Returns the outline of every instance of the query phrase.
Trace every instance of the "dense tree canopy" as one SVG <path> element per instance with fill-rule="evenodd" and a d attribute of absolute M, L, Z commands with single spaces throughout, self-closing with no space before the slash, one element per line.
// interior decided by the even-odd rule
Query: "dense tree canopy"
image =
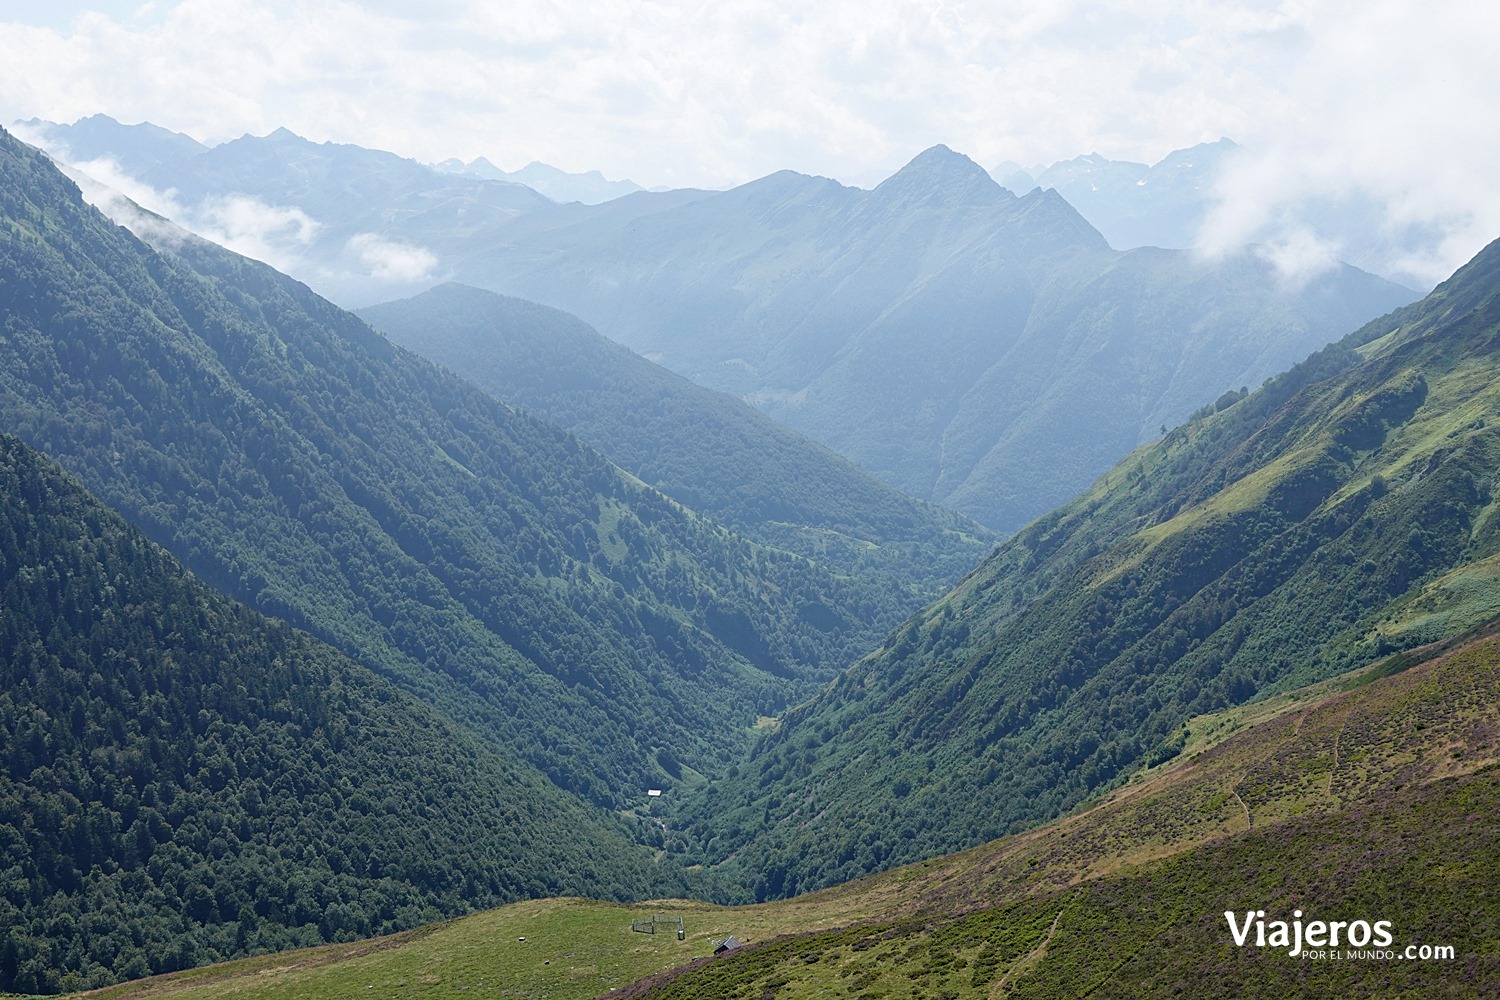
<path fill-rule="evenodd" d="M 51 464 L 8 435 L 0 445 L 0 880 L 0 990 L 50 992 L 195 965 L 233 955 L 371 935 L 518 898 L 579 893 L 629 898 L 683 891 L 681 878 L 655 866 L 626 829 L 569 800 L 522 763 L 503 760 L 465 732 L 321 642 L 212 591 Z"/>

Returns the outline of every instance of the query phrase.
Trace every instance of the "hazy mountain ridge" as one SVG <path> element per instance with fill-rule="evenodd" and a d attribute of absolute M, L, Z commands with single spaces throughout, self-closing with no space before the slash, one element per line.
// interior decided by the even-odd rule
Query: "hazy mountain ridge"
<path fill-rule="evenodd" d="M 800 437 L 739 400 L 701 387 L 609 341 L 577 318 L 551 308 L 464 286 L 445 285 L 408 300 L 362 309 L 358 314 L 394 341 L 459 373 L 481 388 L 579 435 L 633 474 L 682 503 L 758 541 L 796 552 L 846 574 L 885 579 L 923 601 L 939 597 L 987 552 L 994 536 L 964 517 L 900 494 L 829 450 Z"/>
<path fill-rule="evenodd" d="M 571 173 L 535 160 L 517 171 L 505 171 L 495 166 L 482 156 L 466 164 L 454 158 L 433 165 L 439 172 L 467 174 L 483 178 L 521 183 L 559 203 L 576 202 L 588 205 L 603 203 L 644 189 L 628 179 L 610 181 L 600 171 L 594 170 L 583 173 Z"/>
<path fill-rule="evenodd" d="M 1176 753 L 1175 733 L 1185 719 L 1284 685 L 1318 679 L 1384 652 L 1447 636 L 1500 612 L 1493 581 L 1499 545 L 1491 486 L 1500 464 L 1494 420 L 1500 245 L 1492 245 L 1424 301 L 1371 324 L 1243 399 L 1225 401 L 1122 463 L 1086 494 L 1016 534 L 950 595 L 908 623 L 816 700 L 793 711 L 733 777 L 688 800 L 680 821 L 701 832 L 708 859 L 762 874 L 761 896 L 827 885 L 890 864 L 961 847 L 1068 809 L 1135 767 Z"/>
<path fill-rule="evenodd" d="M 1249 152 L 1226 138 L 1173 151 L 1154 165 L 1109 159 L 1094 153 L 1027 171 L 1008 161 L 990 171 L 996 181 L 1019 194 L 1036 187 L 1056 189 L 1120 251 L 1139 247 L 1190 248 L 1214 242 L 1214 217 L 1223 202 L 1233 200 L 1235 186 L 1257 181 L 1238 172 Z M 1253 237 L 1257 242 L 1318 248 L 1302 265 L 1312 269 L 1341 260 L 1414 289 L 1431 288 L 1432 280 L 1419 273 L 1422 256 L 1436 251 L 1445 237 L 1436 227 L 1401 221 L 1401 213 L 1370 195 L 1353 191 L 1338 195 L 1305 196 L 1289 200 L 1259 224 Z"/>
<path fill-rule="evenodd" d="M 16 123 L 16 127 L 34 137 L 66 150 L 74 163 L 112 158 L 132 176 L 141 177 L 165 165 L 174 164 L 207 151 L 210 147 L 187 135 L 171 131 L 147 122 L 132 126 L 123 125 L 107 115 L 96 114 L 79 120 L 70 125 L 63 125 L 36 118 Z"/>
<path fill-rule="evenodd" d="M 639 192 L 599 205 L 512 204 L 501 182 L 441 175 L 394 156 L 276 135 L 238 140 L 150 175 L 203 205 L 239 188 L 284 212 L 218 212 L 219 229 L 250 228 L 247 245 L 349 306 L 384 301 L 451 279 L 562 308 L 648 358 L 707 386 L 734 393 L 912 496 L 952 506 L 998 530 L 1009 531 L 1075 495 L 1124 454 L 1227 390 L 1253 385 L 1413 294 L 1346 267 L 1332 267 L 1302 283 L 1283 281 L 1262 251 L 1206 263 L 1187 253 L 1120 255 L 1054 191 L 1012 196 L 965 156 L 934 146 L 870 192 L 784 170 L 725 192 Z"/>
<path fill-rule="evenodd" d="M 248 135 L 211 147 L 147 123 L 126 126 L 100 114 L 68 126 L 38 120 L 22 123 L 25 133 L 79 164 L 106 163 L 101 182 L 124 181 L 126 193 L 187 228 L 292 272 L 324 294 L 337 294 L 342 300 L 388 298 L 391 291 L 417 291 L 433 283 L 456 239 L 499 226 L 515 217 L 555 205 L 548 197 L 518 182 L 443 172 L 396 154 L 347 144 L 310 142 L 282 127 L 262 137 Z M 107 160 L 118 164 L 125 177 L 112 177 Z"/>
<path fill-rule="evenodd" d="M 1145 246 L 1184 249 L 1198 245 L 1205 216 L 1213 204 L 1214 186 L 1226 160 L 1240 148 L 1226 137 L 1214 142 L 1176 150 L 1154 165 L 1112 160 L 1093 154 L 1057 162 L 1033 175 L 1004 165 L 991 172 L 996 181 L 1021 194 L 1033 187 L 1056 190 L 1102 233 L 1112 247 L 1122 250 Z"/>
<path fill-rule="evenodd" d="M 315 629 L 472 727 L 529 782 L 548 779 L 601 806 L 627 806 L 646 784 L 693 785 L 692 768 L 730 761 L 750 717 L 817 688 L 826 665 L 871 647 L 899 613 L 878 588 L 737 537 L 632 480 L 573 438 L 443 376 L 280 274 L 194 240 L 154 253 L 78 203 L 76 191 L 29 150 L 6 139 L 0 147 L 1 414 L 226 589 Z M 1493 246 L 1427 299 L 1366 327 L 1246 397 L 1227 392 L 1159 443 L 1141 449 L 1078 501 L 1031 524 L 950 595 L 900 629 L 821 697 L 788 715 L 752 758 L 672 821 L 660 844 L 685 861 L 735 859 L 718 871 L 771 897 L 985 837 L 1069 808 L 1134 767 L 1181 751 L 1183 717 L 1453 632 L 1495 615 L 1500 541 L 1491 490 L 1500 461 L 1493 353 L 1500 344 L 1500 250 Z M 777 174 L 744 198 L 771 230 L 813 205 L 872 216 L 896 234 L 922 233 L 903 211 L 913 202 L 984 200 L 1035 223 L 988 244 L 1008 255 L 1088 256 L 1098 239 L 1055 194 L 1010 200 L 941 150 L 921 165 L 948 176 L 948 187 L 926 190 L 909 175 L 872 203 L 836 184 Z M 1415 792 L 1354 814 L 1392 836 L 1413 832 L 1403 807 L 1434 816 L 1482 856 L 1489 842 L 1459 822 L 1491 788 Z M 1105 927 L 1143 885 L 1201 890 L 1224 866 L 1211 860 L 1108 888 L 1079 905 Z M 1121 255 L 1105 280 L 1078 264 L 1048 272 L 1058 286 L 1133 285 L 1173 256 L 1150 251 Z M 1393 858 L 1378 870 L 1403 906 L 1419 889 Z M 625 848 L 619 866 L 589 870 L 602 884 L 633 885 Z M 1299 849 L 1337 826 L 1310 819 L 1292 836 Z M 650 218 L 623 204 L 611 218 L 641 234 Z M 885 246 L 881 275 L 899 274 L 911 261 Z M 1443 842 L 1431 829 L 1411 849 L 1430 856 Z M 1275 857 L 1275 836 L 1252 844 L 1250 857 Z M 379 925 L 338 911 L 350 934 Z M 607 822 L 559 795 L 559 809 Z M 1041 909 L 1019 917 L 1043 938 Z"/>
<path fill-rule="evenodd" d="M 1228 389 L 1254 385 L 1364 321 L 1410 298 L 1408 291 L 1345 267 L 1298 287 L 1279 281 L 1271 264 L 1248 253 L 1211 263 L 1187 253 L 1149 250 L 1118 254 L 1057 193 L 1038 190 L 1015 198 L 964 156 L 936 146 L 869 193 L 787 171 L 620 225 L 549 233 L 543 216 L 530 217 L 527 231 L 485 258 L 454 269 L 460 280 L 564 308 L 635 350 L 706 385 L 744 396 L 790 426 L 828 445 L 907 493 L 953 506 L 994 528 L 1010 530 L 1077 493 L 1120 457 Z"/>

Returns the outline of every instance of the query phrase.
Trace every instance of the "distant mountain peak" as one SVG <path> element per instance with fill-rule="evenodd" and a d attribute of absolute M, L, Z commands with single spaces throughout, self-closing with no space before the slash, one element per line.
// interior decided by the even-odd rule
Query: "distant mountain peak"
<path fill-rule="evenodd" d="M 1034 187 L 1031 191 L 1015 200 L 1013 218 L 1023 224 L 1021 230 L 1034 235 L 1026 244 L 1031 252 L 1040 254 L 1056 250 L 1070 250 L 1081 247 L 1108 249 L 1107 240 L 1054 188 Z"/>
<path fill-rule="evenodd" d="M 781 169 L 733 189 L 757 196 L 762 196 L 768 193 L 783 195 L 832 187 L 842 187 L 838 182 L 826 177 L 806 174 L 790 169 Z"/>
<path fill-rule="evenodd" d="M 1003 187 L 1015 194 L 1023 194 L 1038 186 L 1035 179 L 1035 173 L 1012 160 L 1005 160 L 989 171 L 990 175 Z"/>
<path fill-rule="evenodd" d="M 956 152 L 950 147 L 943 143 L 937 143 L 918 154 L 909 162 L 914 163 L 925 160 L 939 160 L 955 158 L 964 159 L 969 159 L 962 154 Z"/>
<path fill-rule="evenodd" d="M 940 195 L 963 194 L 967 199 L 979 194 L 990 201 L 1014 197 L 994 181 L 986 171 L 966 155 L 957 152 L 943 144 L 937 144 L 917 155 L 900 170 L 875 188 L 875 194 L 902 199 L 919 198 L 926 200 Z"/>
<path fill-rule="evenodd" d="M 163 163 L 185 160 L 206 151 L 209 147 L 190 136 L 145 121 L 128 126 L 107 115 L 100 113 L 79 119 L 70 126 L 34 118 L 17 124 L 24 127 L 28 137 L 45 147 L 52 156 L 65 162 L 80 163 L 105 158 L 113 159 L 128 173 L 140 177 Z"/>
<path fill-rule="evenodd" d="M 923 175 L 938 175 L 988 179 L 988 173 L 969 157 L 952 149 L 944 144 L 937 144 L 923 151 L 911 160 L 895 176 L 909 173 Z"/>
<path fill-rule="evenodd" d="M 629 180 L 609 180 L 597 169 L 581 173 L 572 173 L 534 159 L 518 171 L 506 171 L 499 168 L 482 155 L 467 163 L 455 158 L 442 161 L 434 166 L 440 172 L 465 175 L 527 186 L 546 197 L 559 202 L 577 201 L 586 204 L 596 204 L 642 190 L 640 186 Z"/>

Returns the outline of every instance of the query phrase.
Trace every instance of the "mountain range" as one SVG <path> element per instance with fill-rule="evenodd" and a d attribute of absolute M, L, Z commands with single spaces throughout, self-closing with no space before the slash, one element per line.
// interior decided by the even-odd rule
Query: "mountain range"
<path fill-rule="evenodd" d="M 1497 786 L 1497 624 L 1493 622 L 1450 641 L 1403 653 L 1322 684 L 1195 720 L 1182 758 L 1142 774 L 1075 816 L 976 848 L 789 900 L 729 908 L 678 899 L 628 907 L 577 899 L 518 903 L 372 942 L 252 959 L 108 990 L 106 1000 L 134 1000 L 167 992 L 184 1000 L 345 995 L 361 990 L 408 991 L 415 980 L 429 997 L 460 997 L 495 986 L 573 1000 L 602 996 L 827 998 L 875 994 L 981 1000 L 995 995 L 1140 997 L 1475 996 L 1493 992 L 1500 966 L 1486 939 L 1500 912 L 1495 875 Z M 1237 943 L 1228 915 L 1251 930 Z M 715 954 L 730 935 L 744 945 Z"/>
<path fill-rule="evenodd" d="M 998 183 L 1019 195 L 1038 187 L 1056 190 L 1106 238 L 1112 247 L 1123 250 L 1139 247 L 1190 248 L 1197 245 L 1226 160 L 1241 148 L 1225 138 L 1174 151 L 1154 165 L 1108 159 L 1097 154 L 1083 155 L 1030 172 L 1013 163 L 1006 162 L 989 171 Z"/>
<path fill-rule="evenodd" d="M 54 151 L 59 159 L 91 169 L 99 182 L 114 182 L 144 207 L 198 233 L 293 272 L 324 293 L 346 300 L 388 298 L 392 290 L 415 292 L 427 287 L 439 264 L 468 233 L 490 230 L 517 216 L 555 205 L 549 198 L 520 183 L 440 171 L 395 154 L 344 144 L 309 142 L 284 129 L 210 146 L 147 123 L 127 126 L 97 114 L 69 126 L 37 120 L 16 123 L 24 135 Z"/>
<path fill-rule="evenodd" d="M 173 251 L 153 251 L 84 205 L 72 185 L 12 140 L 6 162 L 11 237 L 6 244 L 8 365 L 0 366 L 0 411 L 13 431 L 63 464 L 210 582 L 426 689 L 448 690 L 460 715 L 489 698 L 500 713 L 483 726 L 520 734 L 533 705 L 589 723 L 592 741 L 532 729 L 529 751 L 559 783 L 610 805 L 669 778 L 657 758 L 702 766 L 738 745 L 741 726 L 810 691 L 920 603 L 898 578 L 836 576 L 810 559 L 749 542 L 628 476 L 575 438 L 508 406 L 402 350 L 288 278 L 198 239 L 187 239 Z M 936 534 L 957 523 L 949 515 L 906 508 Z M 643 713 L 654 727 L 617 743 L 607 716 L 630 731 Z"/>
<path fill-rule="evenodd" d="M 381 681 L 346 680 L 388 701 L 392 687 L 420 700 L 491 763 L 469 767 L 490 784 L 473 802 L 526 800 L 543 836 L 591 843 L 590 860 L 557 861 L 577 878 L 501 879 L 491 870 L 455 884 L 434 875 L 411 905 L 359 904 L 349 922 L 317 927 L 323 939 L 428 919 L 487 899 L 544 888 L 604 895 L 684 883 L 649 860 L 663 839 L 655 822 L 616 815 L 645 807 L 647 790 L 694 783 L 739 756 L 755 721 L 807 696 L 919 605 L 925 570 L 848 574 L 734 533 L 628 475 L 585 444 L 404 351 L 289 278 L 192 236 L 155 251 L 95 211 L 41 153 L 0 134 L 0 312 L 0 426 L 46 455 L 212 587 L 329 643 L 323 677 L 351 661 Z M 305 941 L 304 910 L 278 913 L 260 937 L 236 938 L 237 894 L 190 922 L 106 960 L 75 941 L 52 968 L 92 978 L 174 967 L 239 948 Z M 94 822 L 89 789 L 120 782 L 131 753 L 112 723 L 136 633 L 116 642 L 104 621 L 70 620 L 73 631 L 96 639 L 61 669 L 98 695 L 99 732 L 87 711 L 71 721 L 86 753 L 110 746 L 117 760 L 64 802 L 57 823 Z M 899 522 L 912 538 L 947 537 L 977 553 L 985 540 L 961 535 L 955 516 L 907 502 L 892 515 L 888 490 L 850 497 L 850 523 Z M 33 791 L 57 791 L 39 756 L 69 741 L 45 742 L 55 696 L 28 710 L 42 728 L 11 730 L 33 756 L 10 776 Z M 14 891 L 64 895 L 63 910 L 86 905 L 89 871 L 45 868 Z M 171 673 L 177 633 L 186 651 L 205 648 L 198 631 L 242 612 L 220 611 L 197 624 L 165 625 L 161 672 Z M 47 616 L 111 606 L 106 597 L 48 591 Z M 110 798 L 97 822 L 123 836 L 135 821 Z M 185 716 L 200 737 L 203 691 L 187 684 Z M 57 824 L 34 826 L 14 845 L 24 858 Z M 315 809 L 322 799 L 285 789 L 280 809 Z M 514 859 L 526 839 L 509 832 L 493 856 Z M 154 837 L 187 837 L 180 809 Z M 222 773 L 239 771 L 238 754 L 271 753 L 234 743 Z M 21 580 L 48 556 L 40 551 L 13 565 Z M 373 834 L 363 853 L 392 857 L 395 849 Z M 261 731 L 230 692 L 234 722 Z M 347 707 L 362 720 L 374 709 L 363 694 Z M 34 929 L 53 919 L 17 903 Z M 180 885 L 148 905 L 171 907 Z M 242 697 L 273 705 L 281 695 L 251 694 Z M 153 778 L 135 771 L 133 796 Z M 124 585 L 90 574 L 90 586 Z"/>
<path fill-rule="evenodd" d="M 716 960 L 687 961 L 621 991 L 625 996 L 687 998 L 774 995 L 793 999 L 860 995 L 1102 997 L 1475 996 L 1494 990 L 1500 965 L 1485 941 L 1500 911 L 1494 884 L 1497 724 L 1493 703 L 1500 652 L 1493 621 L 1460 640 L 1407 654 L 1252 709 L 1195 719 L 1190 758 L 1143 775 L 1076 816 L 977 848 L 770 907 L 778 915 L 753 946 Z M 732 911 L 704 916 L 722 927 L 753 919 Z M 1237 940 L 1229 916 L 1241 927 L 1264 922 Z M 1352 934 L 1329 936 L 1333 919 Z"/>
<path fill-rule="evenodd" d="M 192 967 L 246 952 L 263 952 L 414 927 L 487 905 L 540 895 L 583 893 L 624 899 L 683 890 L 686 883 L 639 850 L 630 826 L 571 801 L 533 771 L 322 642 L 214 592 L 44 457 L 7 435 L 0 437 L 0 717 L 0 853 L 7 867 L 0 903 L 0 990 L 50 994 Z"/>
<path fill-rule="evenodd" d="M 1185 251 L 1115 251 L 1054 191 L 1012 196 L 968 158 L 937 146 L 869 192 L 788 171 L 650 214 L 552 225 L 545 214 L 520 219 L 505 241 L 453 269 L 462 281 L 566 309 L 648 358 L 708 386 L 746 397 L 778 420 L 837 451 L 903 492 L 952 507 L 997 530 L 1009 532 L 1082 490 L 1118 459 L 1226 391 L 1252 387 L 1350 329 L 1412 298 L 1411 292 L 1347 266 L 1301 284 L 1282 282 L 1269 262 L 1249 253 L 1209 262 Z"/>
<path fill-rule="evenodd" d="M 483 157 L 479 157 L 466 164 L 455 158 L 434 164 L 437 170 L 523 184 L 559 203 L 577 202 L 588 205 L 598 204 L 642 190 L 640 186 L 629 180 L 609 181 L 598 169 L 582 173 L 571 173 L 535 160 L 519 170 L 509 172 L 502 170 Z"/>
<path fill-rule="evenodd" d="M 1348 330 L 1414 297 L 1411 291 L 1346 266 L 1290 279 L 1254 251 L 1209 261 L 1186 251 L 1116 250 L 1057 193 L 1039 190 L 1016 198 L 969 159 L 942 146 L 927 151 L 870 192 L 787 170 L 724 192 L 638 192 L 598 205 L 555 205 L 514 184 L 435 172 L 391 154 L 305 141 L 282 130 L 263 138 L 248 137 L 172 161 L 157 132 L 135 136 L 166 158 L 140 175 L 151 189 L 174 192 L 186 215 L 208 211 L 216 230 L 251 230 L 271 260 L 347 306 L 395 298 L 449 279 L 573 312 L 609 338 L 703 385 L 740 396 L 907 494 L 955 508 L 997 531 L 1009 532 L 1080 492 L 1121 457 L 1226 391 L 1252 387 Z"/>

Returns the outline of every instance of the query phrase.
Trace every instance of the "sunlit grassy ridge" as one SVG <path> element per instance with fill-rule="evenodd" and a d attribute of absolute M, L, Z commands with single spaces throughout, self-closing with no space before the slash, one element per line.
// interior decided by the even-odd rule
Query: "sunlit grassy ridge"
<path fill-rule="evenodd" d="M 1500 983 L 1499 927 L 1500 781 L 1500 638 L 1487 635 L 1382 661 L 1368 669 L 1255 706 L 1193 721 L 1182 758 L 1144 774 L 1079 815 L 1024 834 L 796 899 L 733 909 L 679 900 L 630 906 L 571 899 L 519 903 L 388 939 L 263 957 L 112 988 L 100 997 L 234 997 L 467 996 L 594 997 L 651 976 L 631 991 L 662 997 L 989 996 L 1118 995 L 1285 995 L 1289 989 L 1354 996 L 1382 980 L 1397 994 L 1469 995 Z M 1398 943 L 1452 945 L 1457 957 L 1444 963 L 1310 962 L 1263 949 L 1233 947 L 1221 912 L 1230 908 L 1317 912 L 1325 919 L 1391 919 Z M 632 933 L 631 918 L 682 916 L 687 935 Z M 731 934 L 752 944 L 745 951 L 706 961 L 716 943 Z"/>

